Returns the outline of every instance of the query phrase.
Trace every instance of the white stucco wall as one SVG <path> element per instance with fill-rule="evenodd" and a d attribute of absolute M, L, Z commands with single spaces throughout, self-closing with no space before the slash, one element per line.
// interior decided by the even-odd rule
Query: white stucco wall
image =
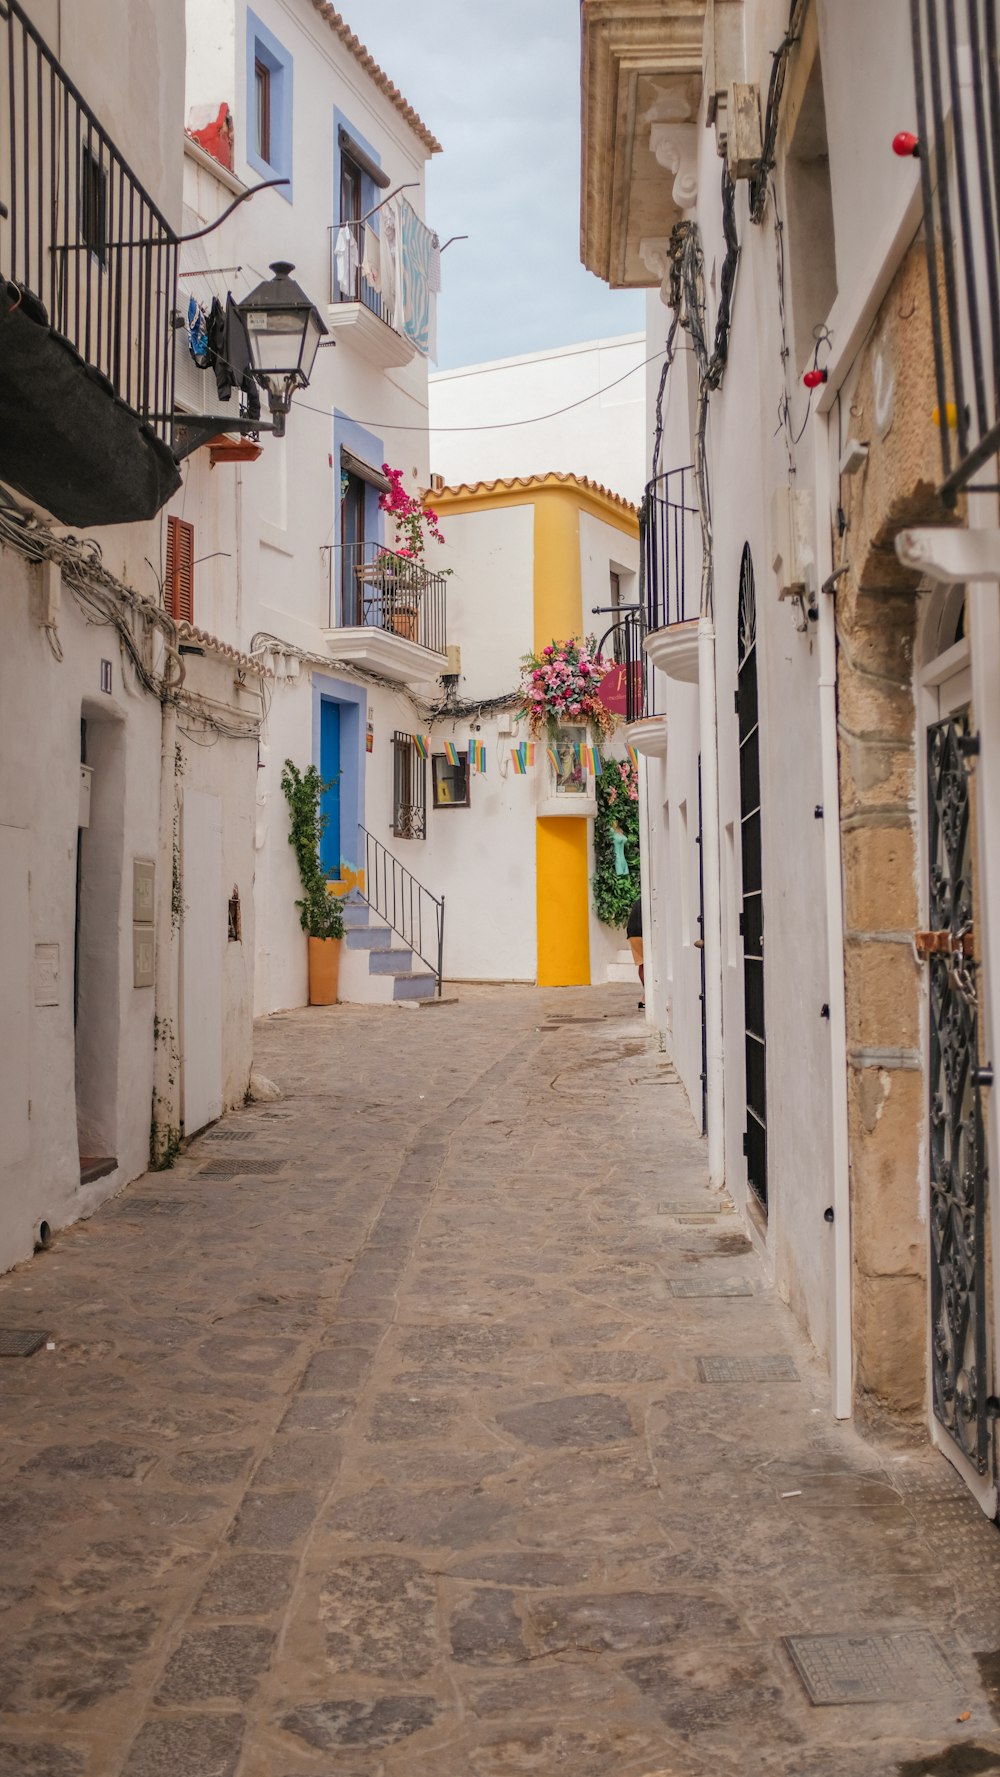
<path fill-rule="evenodd" d="M 587 476 L 637 502 L 645 482 L 643 432 L 643 359 L 646 355 L 644 335 L 634 334 L 435 373 L 430 379 L 431 467 L 447 484 L 558 471 Z M 475 429 L 493 425 L 505 427 L 495 431 Z M 533 422 L 510 426 L 511 420 Z"/>

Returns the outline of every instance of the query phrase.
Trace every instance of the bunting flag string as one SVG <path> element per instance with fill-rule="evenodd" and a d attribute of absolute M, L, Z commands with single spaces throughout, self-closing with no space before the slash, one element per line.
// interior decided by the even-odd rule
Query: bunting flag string
<path fill-rule="evenodd" d="M 627 742 L 627 754 L 632 765 L 637 771 L 638 767 L 638 755 L 637 750 L 633 744 Z"/>
<path fill-rule="evenodd" d="M 481 774 L 486 774 L 486 742 L 471 737 L 468 743 L 468 754 L 469 766 Z"/>
<path fill-rule="evenodd" d="M 429 749 L 428 736 L 421 734 L 413 734 L 411 739 L 419 757 L 425 760 L 428 756 Z"/>
<path fill-rule="evenodd" d="M 595 778 L 601 775 L 602 769 L 601 761 L 598 749 L 592 745 L 586 747 L 587 762 L 589 770 Z"/>

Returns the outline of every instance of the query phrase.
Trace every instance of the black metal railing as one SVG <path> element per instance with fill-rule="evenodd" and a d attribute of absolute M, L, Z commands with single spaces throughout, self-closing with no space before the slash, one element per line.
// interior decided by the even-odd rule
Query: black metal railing
<path fill-rule="evenodd" d="M 391 551 L 380 544 L 367 542 L 330 547 L 329 554 L 330 568 L 329 627 L 375 627 L 401 636 L 441 656 L 446 653 L 446 575 L 432 573 L 419 561 Z"/>
<path fill-rule="evenodd" d="M 364 844 L 365 878 L 364 898 L 373 910 L 435 974 L 438 997 L 442 991 L 445 899 L 434 895 L 373 835 L 359 824 L 359 832 Z"/>
<path fill-rule="evenodd" d="M 174 312 L 178 248 L 175 232 L 141 184 L 88 104 L 64 71 L 17 0 L 0 0 L 0 159 L 0 276 L 34 294 L 45 306 L 51 326 L 71 342 L 84 360 L 106 377 L 121 400 L 142 417 L 157 415 L 154 428 L 169 441 L 174 377 Z"/>
<path fill-rule="evenodd" d="M 1000 447 L 1000 62 L 1000 27 L 995 0 L 910 0 L 917 110 L 918 151 L 921 171 L 931 315 L 943 470 L 942 498 L 949 506 Z"/>
<path fill-rule="evenodd" d="M 647 484 L 640 507 L 641 595 L 647 630 L 656 630 L 699 617 L 700 603 L 701 544 L 699 512 L 692 498 L 694 470 L 689 466 L 658 475 Z"/>
<path fill-rule="evenodd" d="M 330 299 L 332 303 L 347 302 L 361 303 L 387 326 L 394 327 L 394 304 L 388 300 L 384 292 L 374 288 L 362 274 L 365 226 L 356 221 L 331 226 L 329 231 L 330 251 Z M 342 230 L 347 230 L 351 244 L 348 250 L 342 236 Z M 387 250 L 380 241 L 380 252 Z"/>
<path fill-rule="evenodd" d="M 620 625 L 622 663 L 625 670 L 625 719 L 628 724 L 659 713 L 656 707 L 655 669 L 643 649 L 643 642 L 646 632 L 644 612 L 641 606 L 629 612 Z"/>

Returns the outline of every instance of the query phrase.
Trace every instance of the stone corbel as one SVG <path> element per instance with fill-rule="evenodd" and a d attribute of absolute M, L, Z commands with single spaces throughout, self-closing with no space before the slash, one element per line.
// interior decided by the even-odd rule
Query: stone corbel
<path fill-rule="evenodd" d="M 660 298 L 665 305 L 669 307 L 670 293 L 670 263 L 668 253 L 668 243 L 665 237 L 640 239 L 639 246 L 640 257 L 646 270 L 660 279 Z"/>
<path fill-rule="evenodd" d="M 650 131 L 650 150 L 659 164 L 675 175 L 672 192 L 674 202 L 682 212 L 693 208 L 697 198 L 697 126 L 693 123 L 667 122 L 653 122 Z"/>
<path fill-rule="evenodd" d="M 935 528 L 902 529 L 895 541 L 897 556 L 903 565 L 921 574 L 934 584 L 958 585 L 970 582 L 1000 582 L 1000 529 Z"/>

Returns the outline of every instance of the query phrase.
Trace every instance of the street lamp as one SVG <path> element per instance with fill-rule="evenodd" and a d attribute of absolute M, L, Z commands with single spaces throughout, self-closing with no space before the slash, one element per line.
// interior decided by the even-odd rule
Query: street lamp
<path fill-rule="evenodd" d="M 269 268 L 276 275 L 260 284 L 237 306 L 247 329 L 256 380 L 266 389 L 275 436 L 283 436 L 293 393 L 308 386 L 321 338 L 329 332 L 313 303 L 292 278 L 293 264 L 275 261 Z"/>

